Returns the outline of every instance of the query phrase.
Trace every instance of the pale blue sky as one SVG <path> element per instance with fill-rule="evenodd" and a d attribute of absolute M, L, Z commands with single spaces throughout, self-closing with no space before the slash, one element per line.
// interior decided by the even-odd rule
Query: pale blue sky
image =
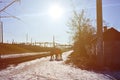
<path fill-rule="evenodd" d="M 96 4 L 95 0 L 21 0 L 21 2 L 20 4 L 16 2 L 17 3 L 15 3 L 5 10 L 7 12 L 11 14 L 20 18 L 23 22 L 19 21 L 15 19 L 10 18 L 4 19 L 0 19 L 3 21 L 4 25 L 4 39 L 5 43 L 7 41 L 11 42 L 13 39 L 18 42 L 25 42 L 26 40 L 26 35 L 27 33 L 29 37 L 29 41 L 30 41 L 32 37 L 33 42 L 34 41 L 46 42 L 47 41 L 51 42 L 52 40 L 53 35 L 55 36 L 56 42 L 63 43 L 67 43 L 70 41 L 69 36 L 69 35 L 67 32 L 69 28 L 66 25 L 72 13 L 72 9 L 71 2 L 72 4 L 72 1 L 75 6 L 77 11 L 81 11 L 81 9 L 85 8 L 87 12 L 87 16 L 89 17 L 95 22 L 96 18 L 96 8 L 95 10 Z M 103 0 L 103 18 L 107 23 L 109 25 L 114 27 L 119 30 L 120 30 L 120 0 Z M 62 16 L 58 19 L 54 19 L 50 16 L 48 12 L 51 6 L 55 4 L 58 3 L 63 9 L 64 12 Z M 13 0 L 0 0 L 1 1 L 6 2 L 4 3 L 0 3 L 0 9 L 1 9 L 6 5 L 12 1 Z M 7 15 L 6 13 L 1 13 L 2 16 Z M 95 26 L 96 24 L 94 22 L 94 24 Z"/>

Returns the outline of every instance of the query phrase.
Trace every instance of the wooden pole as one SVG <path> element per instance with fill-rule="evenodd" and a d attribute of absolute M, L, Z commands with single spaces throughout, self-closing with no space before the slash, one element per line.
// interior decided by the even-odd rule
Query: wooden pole
<path fill-rule="evenodd" d="M 97 8 L 96 7 L 97 11 L 96 9 L 97 13 L 97 54 L 98 58 L 97 56 L 98 62 L 99 65 L 103 65 L 103 25 L 102 12 L 102 0 L 96 0 L 96 4 Z"/>

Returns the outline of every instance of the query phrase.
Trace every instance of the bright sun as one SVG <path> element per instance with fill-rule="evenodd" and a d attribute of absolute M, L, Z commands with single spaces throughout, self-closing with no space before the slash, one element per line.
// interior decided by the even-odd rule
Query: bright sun
<path fill-rule="evenodd" d="M 49 13 L 52 18 L 57 19 L 61 17 L 63 13 L 63 11 L 62 7 L 56 4 L 54 5 L 52 5 L 49 10 Z"/>

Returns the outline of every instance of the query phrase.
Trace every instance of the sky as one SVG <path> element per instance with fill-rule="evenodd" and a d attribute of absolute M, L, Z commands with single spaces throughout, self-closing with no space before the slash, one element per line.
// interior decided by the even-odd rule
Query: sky
<path fill-rule="evenodd" d="M 75 9 L 79 12 L 83 9 L 85 9 L 87 16 L 93 20 L 93 24 L 95 28 L 96 26 L 96 22 L 95 24 L 96 16 L 96 0 L 21 0 L 21 2 L 16 2 L 6 9 L 5 8 L 5 12 L 1 12 L 0 15 L 3 16 L 8 16 L 12 15 L 17 17 L 21 19 L 19 20 L 12 18 L 2 18 L 1 21 L 3 22 L 3 26 L 4 30 L 3 29 L 4 38 L 4 42 L 10 42 L 14 40 L 16 42 L 26 42 L 26 36 L 28 36 L 28 40 L 27 41 L 31 42 L 32 39 L 32 42 L 52 42 L 53 38 L 53 36 L 55 37 L 55 41 L 59 43 L 69 43 L 70 41 L 70 34 L 67 33 L 68 30 L 69 32 L 69 26 L 68 28 L 67 24 L 72 14 L 73 9 L 72 5 L 74 5 Z M 120 0 L 103 0 L 103 19 L 105 22 L 105 24 L 116 29 L 120 31 L 120 10 Z M 62 11 L 61 15 L 57 18 L 50 13 L 51 9 L 54 5 L 59 5 L 59 7 Z M 0 10 L 8 4 L 14 0 L 0 0 Z"/>

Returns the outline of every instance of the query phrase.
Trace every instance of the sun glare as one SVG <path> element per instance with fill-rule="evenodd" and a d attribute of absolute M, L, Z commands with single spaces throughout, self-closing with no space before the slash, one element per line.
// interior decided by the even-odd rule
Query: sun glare
<path fill-rule="evenodd" d="M 63 8 L 60 6 L 56 4 L 54 5 L 52 5 L 49 10 L 49 13 L 52 18 L 57 19 L 61 17 L 63 13 Z"/>

